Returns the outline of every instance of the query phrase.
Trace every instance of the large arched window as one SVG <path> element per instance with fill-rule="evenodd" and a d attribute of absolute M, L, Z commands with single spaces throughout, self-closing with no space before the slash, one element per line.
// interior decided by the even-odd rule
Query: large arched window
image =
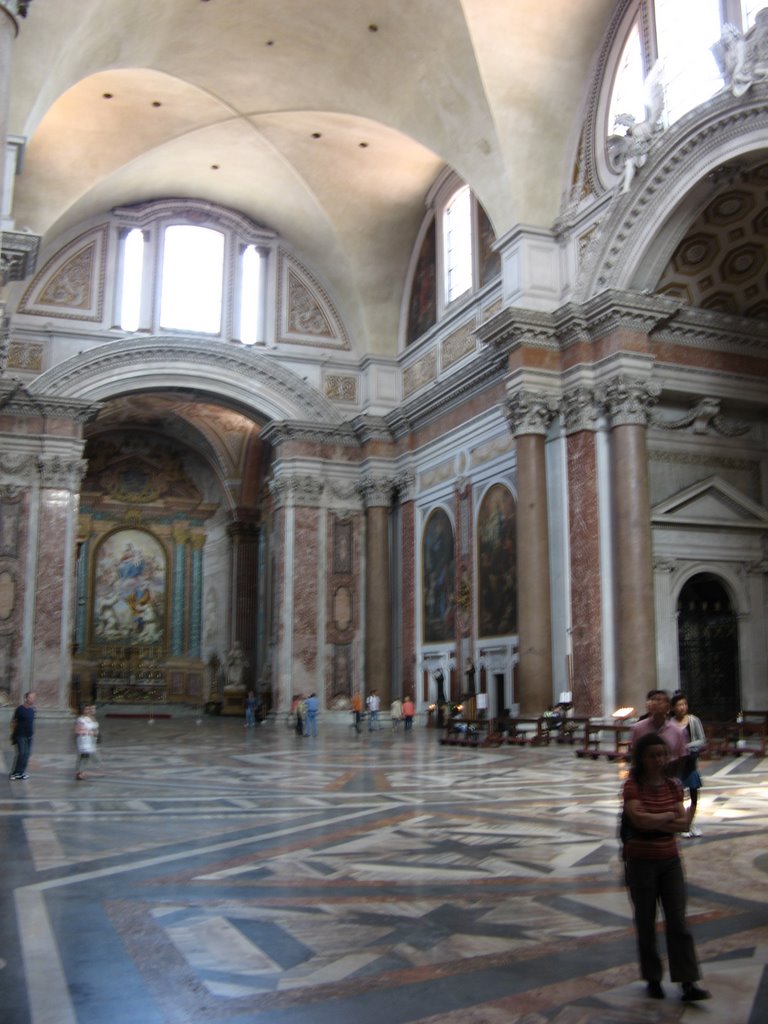
<path fill-rule="evenodd" d="M 719 41 L 725 24 L 731 24 L 744 34 L 754 26 L 759 10 L 766 6 L 765 0 L 639 0 L 621 40 L 621 56 L 613 66 L 613 77 L 605 127 L 606 135 L 621 134 L 626 130 L 626 114 L 639 122 L 644 119 L 649 98 L 644 85 L 652 68 L 656 68 L 663 92 L 663 123 L 670 125 L 723 88 L 723 77 L 713 50 Z"/>
<path fill-rule="evenodd" d="M 273 236 L 236 215 L 208 210 L 207 224 L 192 203 L 168 201 L 115 211 L 119 220 L 124 222 L 120 229 L 119 259 L 115 317 L 118 326 L 126 332 L 182 332 L 230 338 L 245 344 L 265 343 L 267 264 L 272 250 Z"/>
<path fill-rule="evenodd" d="M 410 344 L 423 335 L 455 303 L 476 292 L 501 274 L 500 257 L 494 246 L 496 239 L 489 217 L 469 187 L 450 172 L 437 182 L 428 201 L 432 211 L 423 227 L 417 260 L 412 272 L 406 329 L 406 344 Z"/>

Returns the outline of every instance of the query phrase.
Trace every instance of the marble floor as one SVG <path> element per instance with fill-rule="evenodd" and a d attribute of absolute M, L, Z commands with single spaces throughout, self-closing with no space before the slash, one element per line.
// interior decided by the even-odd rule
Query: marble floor
<path fill-rule="evenodd" d="M 768 761 L 749 756 L 704 762 L 699 840 L 681 840 L 689 888 L 689 913 L 710 1002 L 683 1005 L 672 985 L 664 1002 L 648 1001 L 638 977 L 629 904 L 621 882 L 615 830 L 621 765 L 575 758 L 572 747 L 479 750 L 442 747 L 433 729 L 355 735 L 344 719 L 322 721 L 318 739 L 302 739 L 277 722 L 245 730 L 241 721 L 174 713 L 172 718 L 111 718 L 103 707 L 100 763 L 86 782 L 75 781 L 71 722 L 40 716 L 28 781 L 9 781 L 10 746 L 4 752 L 6 773 L 0 784 L 2 855 L 0 918 L 0 1020 L 5 1024 L 286 1024 L 651 1024 L 693 1020 L 715 1024 L 764 1024 L 768 1018 Z"/>

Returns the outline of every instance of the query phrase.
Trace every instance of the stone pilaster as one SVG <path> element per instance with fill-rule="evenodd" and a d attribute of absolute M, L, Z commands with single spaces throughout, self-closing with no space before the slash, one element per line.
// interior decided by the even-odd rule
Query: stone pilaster
<path fill-rule="evenodd" d="M 240 643 L 248 664 L 244 681 L 247 690 L 253 687 L 253 678 L 257 662 L 255 646 L 257 619 L 256 601 L 258 590 L 258 556 L 259 528 L 256 522 L 239 519 L 229 525 L 227 529 L 231 544 L 231 566 L 230 619 L 231 625 L 230 650 L 236 642 Z"/>

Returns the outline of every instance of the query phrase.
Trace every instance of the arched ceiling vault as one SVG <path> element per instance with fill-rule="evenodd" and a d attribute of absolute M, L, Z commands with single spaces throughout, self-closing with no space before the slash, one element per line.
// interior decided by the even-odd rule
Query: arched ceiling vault
<path fill-rule="evenodd" d="M 30 140 L 13 207 L 16 226 L 43 235 L 44 244 L 86 218 L 118 206 L 169 196 L 196 197 L 234 208 L 280 233 L 304 263 L 322 276 L 352 334 L 357 352 L 395 354 L 405 272 L 424 212 L 425 194 L 445 165 L 468 181 L 487 209 L 499 237 L 520 223 L 550 227 L 556 217 L 572 157 L 579 109 L 588 86 L 596 47 L 613 10 L 614 0 L 515 0 L 514 4 L 479 0 L 392 0 L 351 4 L 346 0 L 176 0 L 34 0 L 14 47 L 9 131 Z"/>

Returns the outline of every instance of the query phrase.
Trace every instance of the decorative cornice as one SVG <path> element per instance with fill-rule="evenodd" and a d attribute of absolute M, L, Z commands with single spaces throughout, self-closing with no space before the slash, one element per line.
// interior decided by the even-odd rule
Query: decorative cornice
<path fill-rule="evenodd" d="M 427 389 L 417 392 L 397 409 L 385 415 L 385 421 L 394 439 L 398 440 L 419 426 L 444 413 L 465 399 L 474 392 L 478 392 L 502 378 L 507 368 L 506 353 L 489 347 L 461 371 L 434 383 Z"/>
<path fill-rule="evenodd" d="M 36 269 L 41 237 L 28 232 L 4 231 L 0 233 L 0 285 L 4 286 L 11 282 L 23 281 L 32 275 Z"/>
<path fill-rule="evenodd" d="M 516 437 L 529 434 L 546 435 L 550 424 L 557 414 L 559 405 L 558 397 L 545 393 L 520 389 L 508 394 L 504 407 L 504 411 L 512 432 Z"/>
<path fill-rule="evenodd" d="M 504 349 L 508 351 L 519 345 L 536 348 L 558 349 L 555 333 L 555 323 L 551 314 L 515 307 L 506 307 L 477 329 L 476 334 L 480 344 Z"/>
<path fill-rule="evenodd" d="M 351 421 L 351 425 L 360 443 L 364 444 L 375 441 L 390 443 L 394 440 L 392 432 L 386 418 L 377 416 L 361 415 L 356 417 Z"/>
<path fill-rule="evenodd" d="M 319 423 L 296 421 L 272 421 L 261 430 L 260 438 L 277 448 L 282 444 L 291 441 L 313 445 L 318 444 L 359 448 L 359 441 L 353 428 L 348 424 L 331 425 Z"/>
<path fill-rule="evenodd" d="M 692 347 L 703 347 L 731 352 L 740 347 L 762 355 L 768 352 L 768 334 L 763 320 L 682 305 L 676 315 L 664 322 L 660 322 L 653 334 L 653 339 Z"/>
<path fill-rule="evenodd" d="M 70 419 L 79 423 L 84 423 L 96 416 L 102 406 L 97 403 L 84 401 L 73 398 L 63 398 L 42 394 L 34 394 L 22 382 L 12 379 L 0 380 L 0 410 L 8 414 L 21 417 L 43 417 L 47 419 Z"/>
<path fill-rule="evenodd" d="M 656 403 L 661 393 L 661 387 L 654 382 L 629 378 L 619 375 L 599 385 L 595 392 L 597 399 L 604 407 L 613 427 L 627 425 L 647 426 L 650 407 Z"/>
<path fill-rule="evenodd" d="M 683 305 L 680 301 L 662 296 L 622 290 L 608 289 L 583 304 L 568 303 L 555 312 L 558 336 L 562 339 L 564 347 L 585 338 L 591 340 L 598 339 L 615 330 L 625 330 L 647 335 L 667 324 L 678 315 Z"/>

